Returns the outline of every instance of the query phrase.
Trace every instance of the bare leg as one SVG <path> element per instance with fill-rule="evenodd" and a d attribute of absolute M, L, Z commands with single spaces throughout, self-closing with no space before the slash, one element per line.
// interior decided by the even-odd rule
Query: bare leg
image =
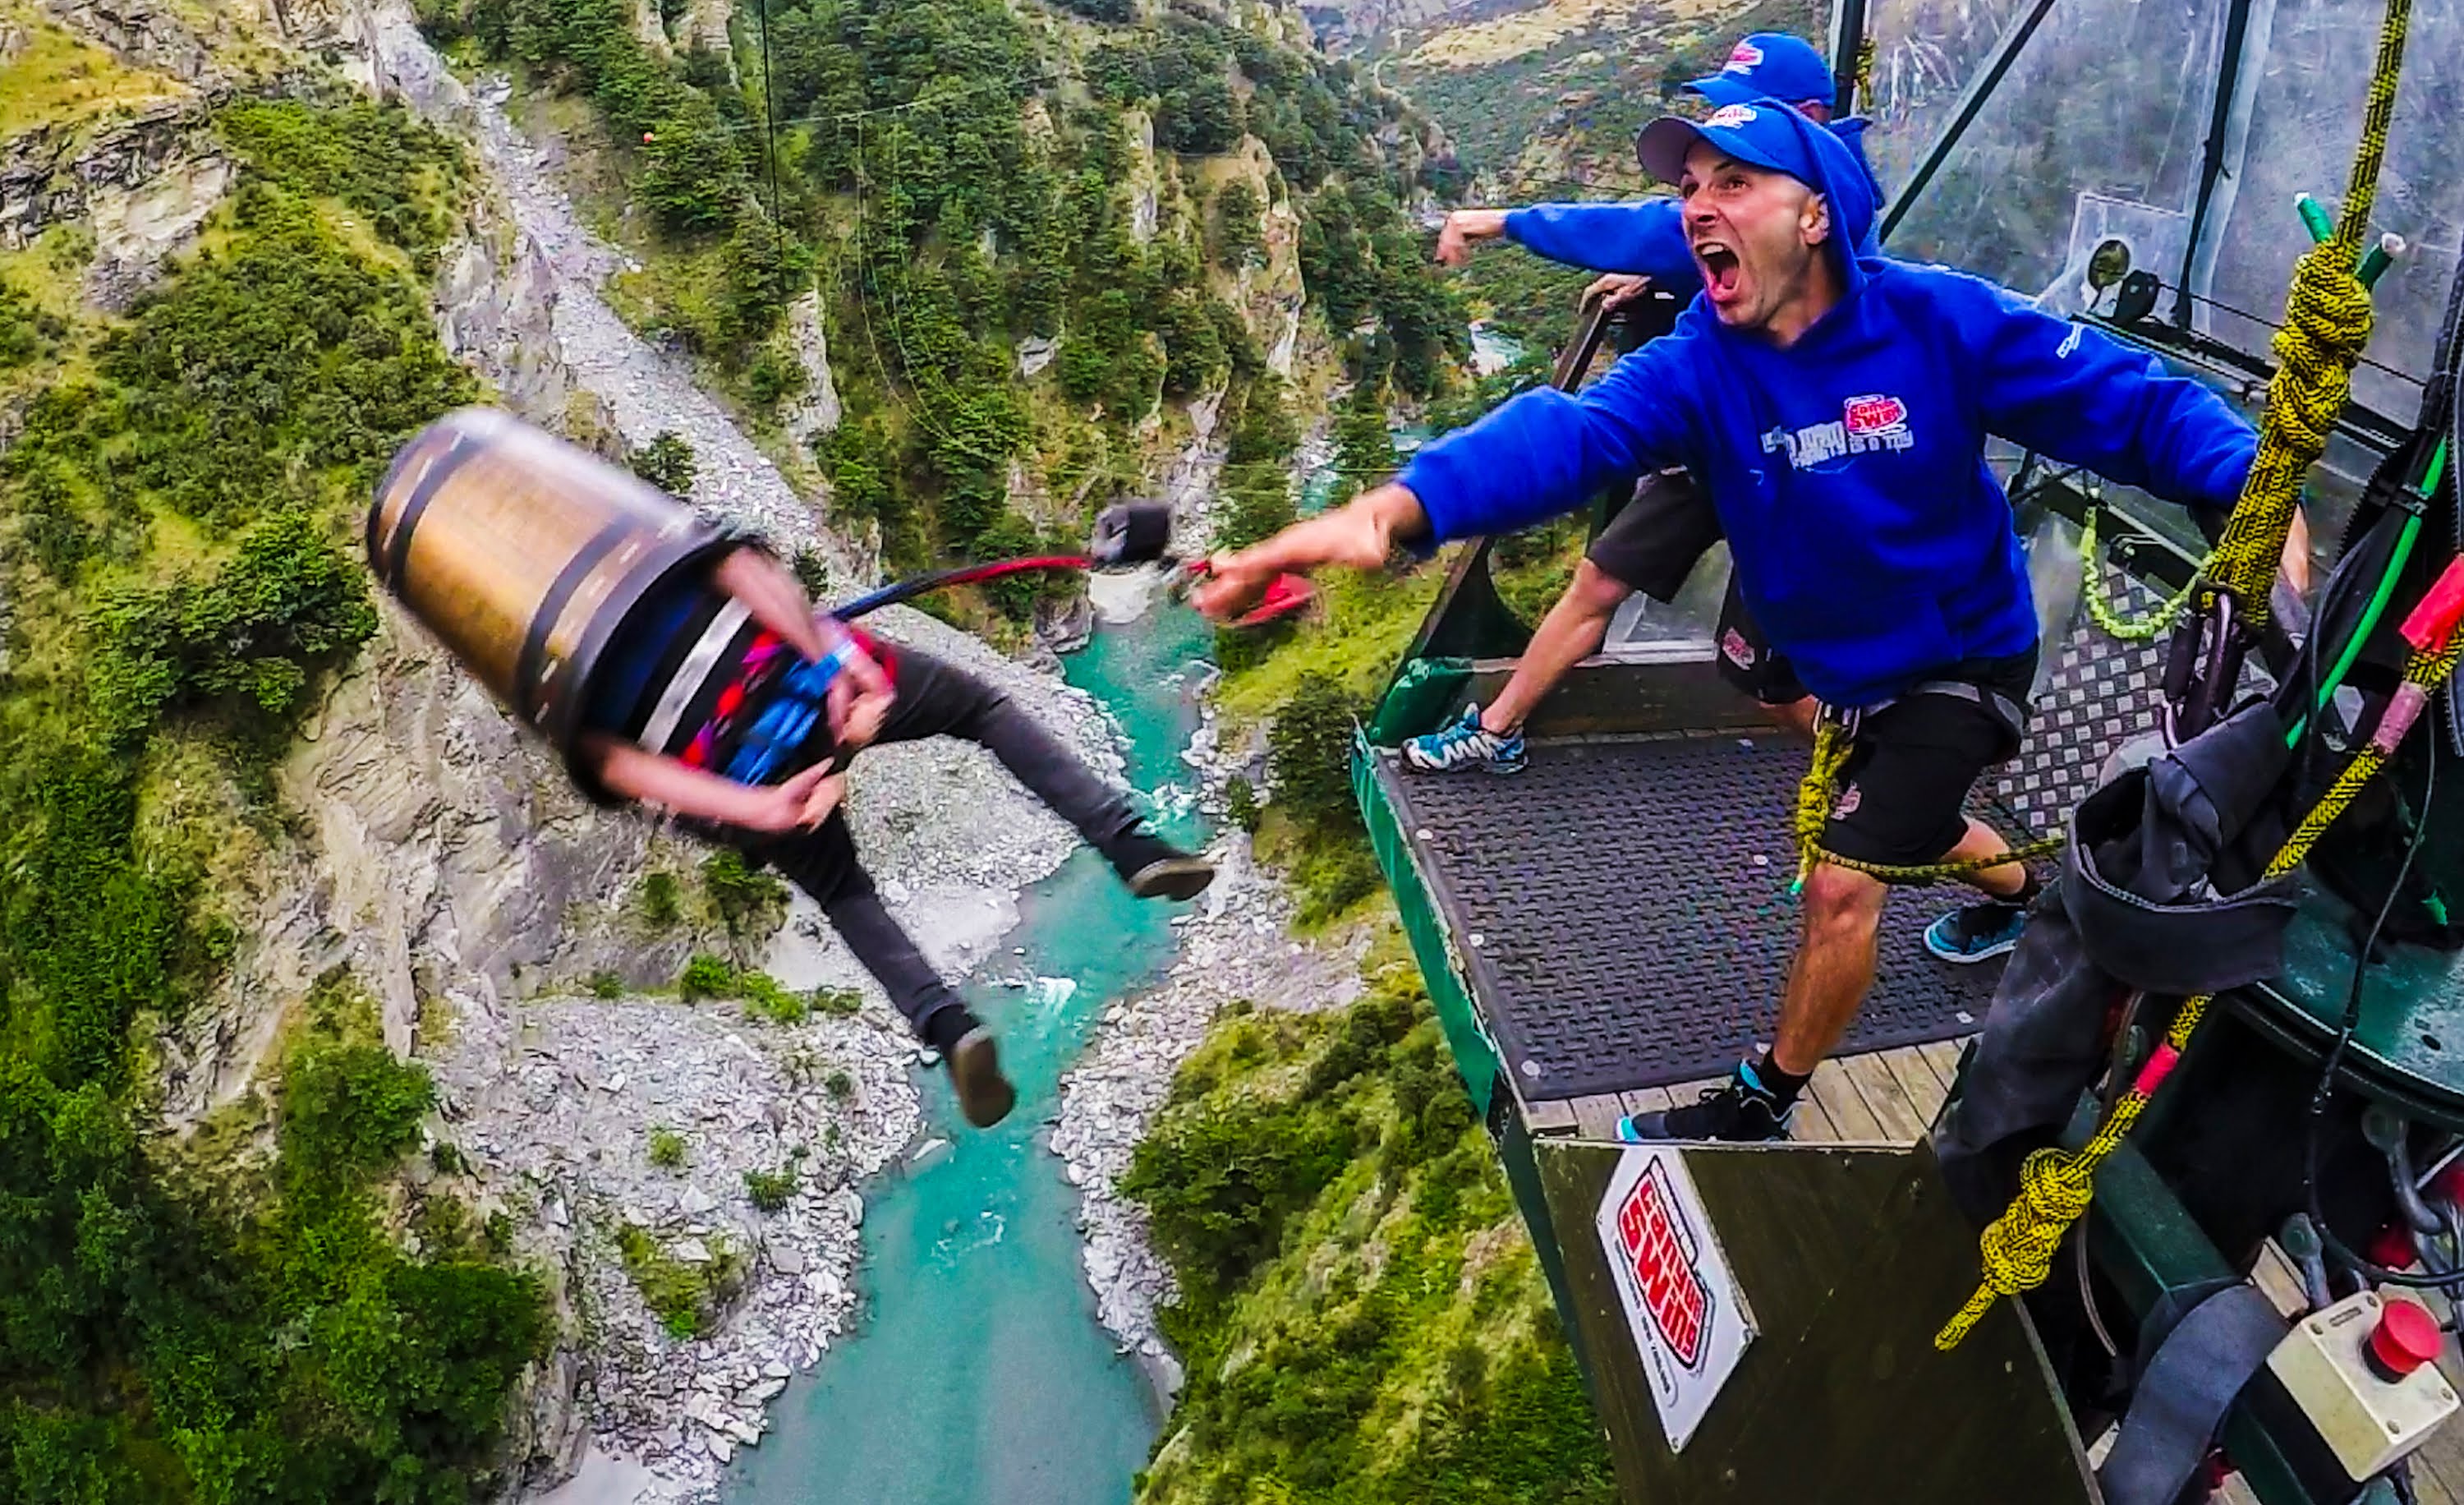
<path fill-rule="evenodd" d="M 1491 732 L 1504 733 L 1516 729 L 1570 669 L 1600 648 L 1614 612 L 1633 589 L 1585 560 L 1578 562 L 1573 583 L 1547 614 L 1506 685 L 1482 714 L 1481 725 Z"/>
<path fill-rule="evenodd" d="M 1788 977 L 1771 1059 L 1779 1069 L 1793 1075 L 1808 1075 L 1829 1054 L 1853 1020 L 1874 977 L 1878 931 L 1887 891 L 1881 879 L 1828 864 L 1816 868 L 1805 886 L 1800 943 Z"/>
<path fill-rule="evenodd" d="M 1978 858 L 2010 850 L 2011 842 L 1997 831 L 1971 817 L 1968 822 L 1965 836 L 1940 860 L 1958 861 Z M 1985 869 L 1967 876 L 1966 881 L 1995 898 L 2008 898 L 2018 895 L 2025 886 L 2026 871 L 2023 864 L 2008 863 Z"/>

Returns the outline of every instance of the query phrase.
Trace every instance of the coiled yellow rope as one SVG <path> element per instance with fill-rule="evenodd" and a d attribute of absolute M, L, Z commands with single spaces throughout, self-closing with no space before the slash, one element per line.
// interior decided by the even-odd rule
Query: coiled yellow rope
<path fill-rule="evenodd" d="M 2127 1135 L 2204 1016 L 2212 995 L 2186 999 L 2164 1043 L 2122 1096 L 2098 1133 L 2076 1153 L 2053 1148 L 2035 1151 L 2022 1164 L 2020 1192 L 2011 1206 L 1981 1234 L 1982 1278 L 1978 1290 L 1934 1339 L 1938 1350 L 1956 1346 L 1991 1308 L 1996 1296 L 2014 1295 L 2042 1284 L 2065 1233 L 2090 1205 L 2094 1172 Z M 2267 866 L 2263 881 L 2282 877 L 2299 867 L 2316 842 L 2384 765 L 2393 742 L 2374 737 L 2347 764 Z M 2414 653 L 2404 673 L 2407 683 L 2426 690 L 2446 680 L 2464 653 L 2464 641 L 2431 653 Z"/>
<path fill-rule="evenodd" d="M 2232 593 L 2245 629 L 2255 631 L 2266 624 L 2270 589 L 2295 517 L 2306 470 L 2319 457 L 2346 399 L 2350 374 L 2370 331 L 2372 306 L 2356 270 L 2393 112 L 2409 19 L 2409 0 L 2387 0 L 2366 100 L 2364 126 L 2336 231 L 2299 260 L 2288 294 L 2285 324 L 2273 343 L 2279 365 L 2273 378 L 2256 456 L 2223 537 L 2200 571 L 2202 603 L 2211 605 L 2216 591 Z M 1940 1351 L 1956 1347 L 2001 1295 L 2014 1295 L 2042 1284 L 2064 1234 L 2090 1205 L 2095 1170 L 2127 1134 L 2207 1011 L 2208 995 L 2186 999 L 2167 1038 L 2095 1135 L 2079 1151 L 2039 1150 L 2023 1162 L 2019 1196 L 1979 1239 L 1983 1269 L 1979 1289 L 1934 1339 Z M 2269 879 L 2290 873 L 2383 764 L 2388 751 L 2374 739 L 2347 765 L 2268 866 Z M 2446 678 L 2463 649 L 2451 645 L 2433 653 L 2415 653 L 2405 673 L 2408 683 L 2426 688 Z"/>
<path fill-rule="evenodd" d="M 2351 372 L 2371 331 L 2371 297 L 2358 277 L 2358 260 L 2372 207 L 2396 97 L 2410 0 L 2387 0 L 2368 91 L 2364 126 L 2336 229 L 2297 262 L 2287 300 L 2285 322 L 2272 343 L 2279 365 L 2272 379 L 2258 450 L 2237 505 L 2205 569 L 2210 592 L 2231 592 L 2240 620 L 2254 632 L 2267 625 L 2270 588 L 2296 512 L 2304 474 L 2321 453 L 2346 400 Z"/>

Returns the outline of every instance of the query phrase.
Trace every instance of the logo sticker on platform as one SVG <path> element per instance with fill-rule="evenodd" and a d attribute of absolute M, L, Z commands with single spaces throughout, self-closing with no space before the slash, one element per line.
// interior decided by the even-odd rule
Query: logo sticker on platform
<path fill-rule="evenodd" d="M 1625 1150 L 1599 1207 L 1596 1226 L 1669 1447 L 1682 1451 L 1735 1369 L 1754 1335 L 1750 1314 L 1713 1235 L 1706 1214 L 1678 1148 L 1658 1146 Z"/>

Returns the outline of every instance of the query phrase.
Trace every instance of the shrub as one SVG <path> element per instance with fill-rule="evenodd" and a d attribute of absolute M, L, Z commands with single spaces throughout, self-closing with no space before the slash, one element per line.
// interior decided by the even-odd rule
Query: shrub
<path fill-rule="evenodd" d="M 647 1156 L 651 1165 L 664 1169 L 672 1170 L 679 1169 L 685 1164 L 688 1154 L 688 1142 L 681 1134 L 668 1128 L 652 1128 L 648 1139 Z"/>
<path fill-rule="evenodd" d="M 853 1080 L 845 1070 L 834 1070 L 825 1080 L 825 1086 L 830 1096 L 843 1101 L 852 1096 L 854 1090 Z"/>
<path fill-rule="evenodd" d="M 652 925 L 663 928 L 673 925 L 680 917 L 679 886 L 674 874 L 663 870 L 652 872 L 644 877 L 638 894 L 644 918 Z"/>
<path fill-rule="evenodd" d="M 696 455 L 690 443 L 672 430 L 660 433 L 648 445 L 632 451 L 627 457 L 627 464 L 638 476 L 673 497 L 684 498 L 690 496 L 696 474 Z"/>
<path fill-rule="evenodd" d="M 814 1010 L 828 1016 L 843 1017 L 851 1016 L 859 1012 L 862 1003 L 862 994 L 858 989 L 847 988 L 821 987 L 815 989 L 811 998 L 811 1005 Z"/>
<path fill-rule="evenodd" d="M 621 975 L 612 970 L 603 969 L 594 972 L 588 982 L 588 988 L 593 996 L 605 1000 L 621 998 L 626 990 L 625 981 Z"/>
<path fill-rule="evenodd" d="M 778 878 L 746 863 L 742 854 L 734 849 L 721 849 L 703 860 L 700 871 L 704 888 L 733 942 L 774 928 L 783 915 L 787 896 L 785 887 Z"/>
<path fill-rule="evenodd" d="M 783 1025 L 801 1024 L 808 1016 L 810 1002 L 807 995 L 787 991 L 764 972 L 746 970 L 737 973 L 735 990 L 749 1013 Z"/>
<path fill-rule="evenodd" d="M 1359 819 L 1352 789 L 1350 766 L 1355 722 L 1367 708 L 1333 676 L 1313 670 L 1300 676 L 1290 697 L 1279 710 L 1268 734 L 1269 767 L 1277 801 L 1304 821 L 1337 830 L 1357 830 Z"/>
<path fill-rule="evenodd" d="M 646 1304 L 672 1339 L 687 1340 L 704 1332 L 719 1308 L 740 1289 L 744 1263 L 743 1253 L 715 1237 L 705 1243 L 710 1259 L 697 1263 L 681 1260 L 661 1245 L 655 1234 L 641 1226 L 627 1223 L 617 1230 L 617 1243 L 623 1266 Z"/>
<path fill-rule="evenodd" d="M 734 996 L 737 991 L 737 973 L 723 959 L 706 953 L 696 953 L 689 961 L 677 983 L 680 999 L 688 1003 L 707 999 Z"/>
<path fill-rule="evenodd" d="M 1264 810 L 1255 786 L 1247 777 L 1236 774 L 1228 779 L 1225 787 L 1225 815 L 1238 829 L 1255 835 L 1263 820 Z"/>
<path fill-rule="evenodd" d="M 776 1213 L 784 1209 L 798 1189 L 799 1178 L 795 1164 L 791 1162 L 774 1171 L 748 1171 L 743 1174 L 749 1199 L 758 1209 L 765 1213 Z"/>

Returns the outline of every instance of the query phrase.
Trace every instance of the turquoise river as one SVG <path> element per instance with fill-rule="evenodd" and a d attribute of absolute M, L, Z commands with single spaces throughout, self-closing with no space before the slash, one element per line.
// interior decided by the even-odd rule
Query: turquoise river
<path fill-rule="evenodd" d="M 1133 901 L 1102 862 L 1083 849 L 1021 899 L 1022 921 L 965 988 L 975 1007 L 997 1030 L 1022 1099 L 1009 1120 L 989 1134 L 967 1131 L 937 1071 L 924 1084 L 928 1133 L 952 1144 L 865 1186 L 864 1321 L 776 1403 L 774 1431 L 736 1466 L 726 1490 L 734 1505 L 1123 1505 L 1159 1421 L 1149 1383 L 1098 1325 L 1081 1272 L 1075 1195 L 1044 1141 L 1062 1076 L 1112 1000 L 1155 982 L 1173 956 L 1172 905 Z M 1195 843 L 1205 835 L 1191 808 L 1192 773 L 1178 759 L 1194 727 L 1209 636 L 1194 613 L 1164 604 L 1131 625 L 1100 628 L 1089 646 L 1066 659 L 1066 676 L 1105 703 L 1124 731 L 1130 775 L 1170 836 Z"/>

